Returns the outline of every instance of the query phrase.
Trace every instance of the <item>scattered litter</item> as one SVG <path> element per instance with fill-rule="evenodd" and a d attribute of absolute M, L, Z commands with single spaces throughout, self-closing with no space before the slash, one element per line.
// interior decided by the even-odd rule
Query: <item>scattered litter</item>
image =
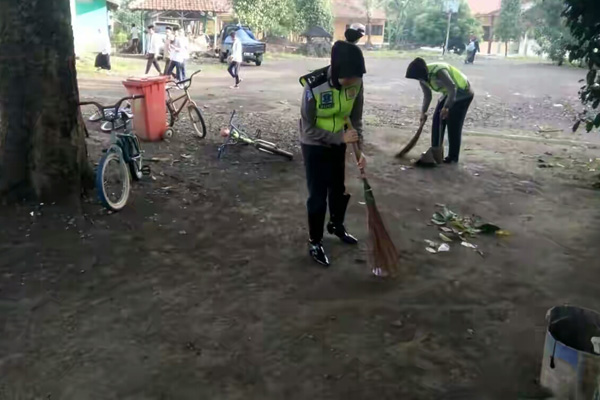
<path fill-rule="evenodd" d="M 449 252 L 450 250 L 450 246 L 448 244 L 444 243 L 445 244 L 441 244 L 437 250 L 437 252 Z"/>
<path fill-rule="evenodd" d="M 424 242 L 430 247 L 434 248 L 438 246 L 439 245 L 435 242 L 430 240 L 425 239 Z"/>
<path fill-rule="evenodd" d="M 186 235 L 188 233 L 184 230 L 182 230 L 178 232 L 180 233 L 178 234 L 182 235 Z"/>
<path fill-rule="evenodd" d="M 471 243 L 464 241 L 460 243 L 462 244 L 461 245 L 465 247 L 473 249 L 477 249 L 477 246 Z"/>
<path fill-rule="evenodd" d="M 442 233 L 439 233 L 439 235 L 440 239 L 444 241 L 445 242 L 449 243 L 452 242 L 452 239 L 451 239 L 447 236 Z"/>
<path fill-rule="evenodd" d="M 154 182 L 155 181 L 158 179 L 154 176 L 151 176 L 151 178 Z"/>
<path fill-rule="evenodd" d="M 35 214 L 32 210 L 32 212 L 30 212 L 30 216 L 33 217 L 35 216 Z"/>
<path fill-rule="evenodd" d="M 553 107 L 560 108 L 562 108 L 565 107 L 561 104 L 553 104 Z"/>
<path fill-rule="evenodd" d="M 391 326 L 398 328 L 404 327 L 403 326 L 403 322 L 400 320 L 398 320 L 393 322 L 392 321 Z"/>
<path fill-rule="evenodd" d="M 471 336 L 473 336 L 475 333 L 476 332 L 472 329 L 467 329 L 467 333 Z"/>
<path fill-rule="evenodd" d="M 448 233 L 452 233 L 455 232 L 451 229 L 447 227 L 440 227 L 440 231 L 441 230 L 444 232 Z"/>
<path fill-rule="evenodd" d="M 430 253 L 435 254 L 437 254 L 437 250 L 433 248 L 427 247 L 426 250 L 427 251 Z"/>
<path fill-rule="evenodd" d="M 181 157 L 185 159 L 191 159 L 192 157 L 191 155 L 183 154 L 181 154 Z"/>
<path fill-rule="evenodd" d="M 166 162 L 170 161 L 170 158 L 166 157 L 153 157 L 149 159 L 148 160 L 148 161 L 153 162 Z"/>
<path fill-rule="evenodd" d="M 514 93 L 512 94 L 516 96 L 520 96 L 522 95 L 518 92 L 514 92 L 516 93 Z"/>
<path fill-rule="evenodd" d="M 164 186 L 166 187 L 162 187 L 161 190 L 167 191 L 173 188 L 171 187 L 173 186 Z"/>
<path fill-rule="evenodd" d="M 480 176 L 480 175 L 481 174 L 477 173 L 472 174 L 477 177 Z"/>
<path fill-rule="evenodd" d="M 511 233 L 508 231 L 503 230 L 499 230 L 495 232 L 496 236 L 502 237 L 506 237 L 511 236 Z"/>
<path fill-rule="evenodd" d="M 366 205 L 366 202 L 359 201 L 358 204 L 361 205 Z"/>

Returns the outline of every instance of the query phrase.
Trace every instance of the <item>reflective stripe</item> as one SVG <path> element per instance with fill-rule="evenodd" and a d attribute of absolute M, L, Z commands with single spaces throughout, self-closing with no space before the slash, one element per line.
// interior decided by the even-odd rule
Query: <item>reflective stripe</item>
<path fill-rule="evenodd" d="M 437 81 L 437 73 L 442 70 L 446 70 L 454 83 L 458 89 L 463 90 L 468 89 L 469 85 L 467 77 L 459 70 L 453 66 L 447 63 L 439 62 L 441 63 L 432 63 L 427 65 L 428 70 L 429 74 L 429 78 L 427 83 L 430 88 L 434 91 L 439 92 L 446 94 L 446 90 L 442 86 L 438 86 Z"/>

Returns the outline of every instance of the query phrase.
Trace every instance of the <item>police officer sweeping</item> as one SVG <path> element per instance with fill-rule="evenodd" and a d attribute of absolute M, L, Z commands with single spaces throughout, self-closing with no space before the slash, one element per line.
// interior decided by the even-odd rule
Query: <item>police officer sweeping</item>
<path fill-rule="evenodd" d="M 329 204 L 330 219 L 326 230 L 350 246 L 358 243 L 357 239 L 347 232 L 344 225 L 344 219 L 350 196 L 345 193 L 345 163 L 346 145 L 362 141 L 363 88 L 362 77 L 366 73 L 364 60 L 361 50 L 356 46 L 347 42 L 339 41 L 332 48 L 331 65 L 300 78 L 300 82 L 304 87 L 301 110 L 300 129 L 300 140 L 304 159 L 309 197 L 307 203 L 309 234 L 309 253 L 316 262 L 324 266 L 329 266 L 330 262 L 322 245 L 322 241 L 327 208 Z M 365 167 L 366 159 L 363 154 L 359 162 L 359 166 Z M 348 118 L 353 129 L 348 127 Z"/>
<path fill-rule="evenodd" d="M 427 64 L 423 58 L 417 58 L 409 64 L 406 73 L 406 78 L 418 80 L 424 94 L 424 98 L 421 113 L 421 122 L 425 120 L 432 98 L 432 91 L 443 93 L 434 112 L 433 120 L 431 148 L 425 153 L 417 163 L 421 165 L 434 165 L 443 163 L 457 163 L 459 158 L 463 125 L 468 110 L 474 96 L 471 86 L 466 76 L 458 69 L 447 63 L 439 62 Z M 449 146 L 449 155 L 443 159 L 443 146 L 444 130 L 448 126 Z"/>

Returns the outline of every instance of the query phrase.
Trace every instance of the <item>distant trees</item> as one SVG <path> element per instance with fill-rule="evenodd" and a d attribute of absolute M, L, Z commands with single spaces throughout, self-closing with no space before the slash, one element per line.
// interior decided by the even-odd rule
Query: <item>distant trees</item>
<path fill-rule="evenodd" d="M 566 18 L 562 16 L 562 12 L 565 8 L 565 4 L 564 0 L 536 0 L 534 6 L 525 13 L 525 20 L 530 27 L 534 38 L 540 48 L 537 52 L 539 54 L 546 54 L 550 60 L 562 65 L 568 54 L 567 47 L 575 42 L 569 29 L 566 24 Z"/>
<path fill-rule="evenodd" d="M 410 7 L 411 12 L 407 17 L 407 22 L 405 28 L 405 32 L 408 27 L 407 37 L 408 41 L 421 45 L 439 46 L 443 44 L 445 40 L 447 25 L 447 15 L 443 9 L 443 2 L 439 0 L 429 0 L 424 2 L 418 2 L 420 6 Z M 450 39 L 459 39 L 463 42 L 467 42 L 470 35 L 481 36 L 483 32 L 479 21 L 472 16 L 470 9 L 464 0 L 460 6 L 459 11 L 453 16 L 450 31 Z M 424 3 L 426 7 L 421 6 Z"/>
<path fill-rule="evenodd" d="M 256 31 L 262 32 L 266 34 L 285 35 L 292 33 L 300 33 L 313 26 L 320 26 L 331 32 L 333 30 L 331 6 L 330 0 L 234 0 L 233 4 L 235 13 L 237 17 L 241 22 L 250 26 Z"/>
<path fill-rule="evenodd" d="M 498 38 L 505 43 L 505 57 L 508 53 L 508 42 L 520 40 L 523 32 L 522 17 L 522 7 L 521 0 L 502 0 L 499 20 L 498 25 L 495 29 L 495 33 Z"/>

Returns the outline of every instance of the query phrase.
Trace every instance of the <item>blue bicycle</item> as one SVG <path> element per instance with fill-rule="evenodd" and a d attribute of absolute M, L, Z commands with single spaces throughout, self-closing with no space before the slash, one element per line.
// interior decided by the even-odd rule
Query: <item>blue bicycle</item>
<path fill-rule="evenodd" d="M 121 107 L 122 102 L 144 98 L 141 94 L 122 98 L 114 106 L 104 106 L 96 102 L 91 101 L 78 103 L 80 106 L 93 105 L 97 108 L 102 120 L 111 124 L 111 146 L 105 150 L 96 171 L 96 186 L 101 203 L 109 210 L 118 211 L 124 208 L 129 198 L 130 192 L 130 175 L 135 180 L 140 180 L 142 176 L 150 174 L 150 167 L 142 165 L 143 158 L 139 141 L 132 129 L 132 116 L 129 110 Z"/>

